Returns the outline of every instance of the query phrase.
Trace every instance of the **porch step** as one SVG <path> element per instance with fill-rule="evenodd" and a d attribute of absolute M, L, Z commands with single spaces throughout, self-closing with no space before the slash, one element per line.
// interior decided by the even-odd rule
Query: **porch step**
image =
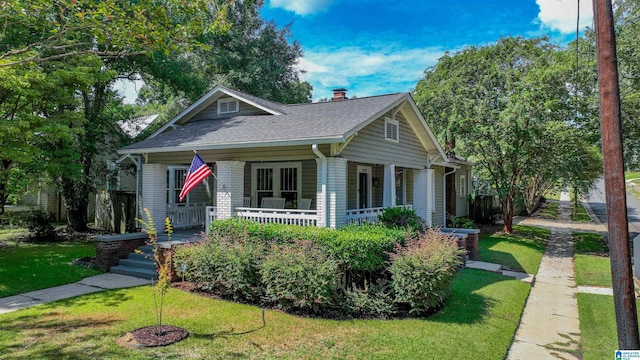
<path fill-rule="evenodd" d="M 156 280 L 158 275 L 156 271 L 143 268 L 120 265 L 118 265 L 110 268 L 110 272 L 119 274 L 132 276 L 150 280 L 152 279 Z"/>
<path fill-rule="evenodd" d="M 120 260 L 119 264 L 123 266 L 141 268 L 147 269 L 155 271 L 156 267 L 154 261 L 134 259 L 127 258 L 129 259 L 124 259 Z"/>
<path fill-rule="evenodd" d="M 119 261 L 119 265 L 111 267 L 110 272 L 147 279 L 157 279 L 158 275 L 156 269 L 153 253 L 153 247 L 145 245 L 138 248 L 136 252 L 130 253 L 126 259 L 122 259 Z"/>

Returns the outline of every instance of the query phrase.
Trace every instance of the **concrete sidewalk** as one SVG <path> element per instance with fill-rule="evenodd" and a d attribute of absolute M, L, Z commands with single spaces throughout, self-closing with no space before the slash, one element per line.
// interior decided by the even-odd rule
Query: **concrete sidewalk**
<path fill-rule="evenodd" d="M 577 291 L 573 262 L 574 244 L 572 238 L 572 232 L 578 228 L 577 224 L 570 222 L 570 202 L 561 201 L 558 208 L 559 220 L 548 220 L 529 218 L 525 219 L 519 224 L 541 226 L 551 229 L 551 234 L 537 274 L 526 304 L 519 327 L 507 356 L 508 360 L 541 359 L 578 359 L 576 356 L 580 341 L 580 332 L 577 302 Z"/>
<path fill-rule="evenodd" d="M 110 273 L 105 273 L 83 279 L 75 283 L 58 286 L 3 298 L 0 298 L 0 314 L 6 313 L 45 303 L 66 299 L 82 295 L 113 289 L 132 287 L 151 284 L 149 280 L 130 276 Z"/>

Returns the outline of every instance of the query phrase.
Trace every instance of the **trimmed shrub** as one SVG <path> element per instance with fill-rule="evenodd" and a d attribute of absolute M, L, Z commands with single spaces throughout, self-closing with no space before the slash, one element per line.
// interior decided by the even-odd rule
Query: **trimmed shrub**
<path fill-rule="evenodd" d="M 367 286 L 363 289 L 354 288 L 345 291 L 344 296 L 344 308 L 349 315 L 358 318 L 377 318 L 386 319 L 392 317 L 396 311 L 393 299 L 387 282 L 382 281 L 371 286 Z"/>
<path fill-rule="evenodd" d="M 183 276 L 190 281 L 194 282 L 200 289 L 213 292 L 223 297 L 235 300 L 249 302 L 257 302 L 262 295 L 262 288 L 258 268 L 265 251 L 265 247 L 255 243 L 235 241 L 228 241 L 224 238 L 214 237 L 202 243 L 178 247 L 174 257 L 178 275 Z"/>
<path fill-rule="evenodd" d="M 391 263 L 388 269 L 391 275 L 391 287 L 395 302 L 401 311 L 406 311 L 412 315 L 425 315 L 441 306 L 449 294 L 451 282 L 460 264 L 460 256 L 463 252 L 459 248 L 456 239 L 435 229 L 429 229 L 417 238 L 409 241 L 405 247 L 398 245 L 391 255 Z"/>
<path fill-rule="evenodd" d="M 56 241 L 56 234 L 54 224 L 55 218 L 53 214 L 42 210 L 29 211 L 25 218 L 25 222 L 30 233 L 30 238 L 35 241 Z"/>
<path fill-rule="evenodd" d="M 315 314 L 319 313 L 321 309 L 332 306 L 335 299 L 335 288 L 337 264 L 309 241 L 297 241 L 294 246 L 286 245 L 273 245 L 269 254 L 264 260 L 260 268 L 260 275 L 265 288 L 264 302 L 286 311 L 290 310 L 308 312 Z"/>
<path fill-rule="evenodd" d="M 401 207 L 396 207 L 394 208 L 385 208 L 383 212 L 379 217 L 380 223 L 388 227 L 397 228 L 403 228 L 415 232 L 423 232 L 427 227 L 421 217 L 417 215 L 415 211 Z"/>
<path fill-rule="evenodd" d="M 328 256 L 332 257 L 347 268 L 357 271 L 379 271 L 384 269 L 388 260 L 388 253 L 392 251 L 395 243 L 404 243 L 408 233 L 402 229 L 391 229 L 377 224 L 353 225 L 345 226 L 338 230 L 308 226 L 301 226 L 277 224 L 258 224 L 249 220 L 235 219 L 213 221 L 210 226 L 210 232 L 213 237 L 221 237 L 243 241 L 257 242 L 261 243 L 292 244 L 299 240 L 311 241 L 320 247 Z"/>

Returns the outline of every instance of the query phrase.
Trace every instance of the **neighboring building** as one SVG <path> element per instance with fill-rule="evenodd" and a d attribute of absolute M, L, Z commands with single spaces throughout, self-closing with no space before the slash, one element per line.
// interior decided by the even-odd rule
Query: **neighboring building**
<path fill-rule="evenodd" d="M 97 188 L 97 194 L 89 194 L 88 219 L 90 220 L 95 218 L 96 225 L 105 227 L 113 230 L 113 226 L 107 226 L 100 220 L 101 204 L 101 196 L 104 197 L 104 192 L 109 190 L 135 193 L 136 187 L 136 177 L 135 168 L 127 164 L 120 166 L 116 160 L 118 155 L 111 152 L 102 154 L 97 159 L 98 162 L 105 163 L 110 171 L 110 175 L 99 184 Z M 56 221 L 65 221 L 67 214 L 63 197 L 54 184 L 48 182 L 43 184 L 38 184 L 36 189 L 25 194 L 20 202 L 23 208 L 28 208 L 46 211 L 54 215 Z M 158 116 L 158 114 L 152 114 L 125 121 L 119 121 L 118 124 L 123 136 L 129 137 L 132 140 L 150 125 Z"/>
<path fill-rule="evenodd" d="M 221 86 L 217 86 L 146 139 L 118 150 L 122 157 L 136 165 L 138 177 L 137 197 L 138 210 L 147 207 L 160 231 L 166 216 L 170 217 L 176 227 L 201 226 L 213 218 L 243 217 L 265 222 L 297 223 L 336 228 L 350 222 L 376 221 L 379 213 L 386 207 L 405 206 L 411 208 L 429 224 L 443 226 L 446 218 L 445 174 L 455 174 L 459 194 L 456 198 L 455 215 L 466 215 L 466 201 L 471 185 L 470 163 L 461 160 L 453 161 L 447 158 L 409 93 L 397 93 L 348 100 L 345 89 L 335 89 L 333 100 L 328 102 L 286 105 L 266 100 Z M 191 191 L 183 204 L 177 200 L 195 149 L 216 174 Z"/>

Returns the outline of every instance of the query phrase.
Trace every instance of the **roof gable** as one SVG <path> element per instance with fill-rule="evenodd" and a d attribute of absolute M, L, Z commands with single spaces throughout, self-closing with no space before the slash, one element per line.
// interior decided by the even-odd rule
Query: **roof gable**
<path fill-rule="evenodd" d="M 151 139 L 164 132 L 170 128 L 174 128 L 178 125 L 184 125 L 196 115 L 208 107 L 221 98 L 228 97 L 232 97 L 249 105 L 273 115 L 280 115 L 284 113 L 283 109 L 285 105 L 256 97 L 242 92 L 218 85 L 180 113 L 150 136 Z"/>
<path fill-rule="evenodd" d="M 160 129 L 148 139 L 123 148 L 119 153 L 144 153 L 268 146 L 282 146 L 311 144 L 344 143 L 357 132 L 387 113 L 401 111 L 425 149 L 428 153 L 444 155 L 443 150 L 424 120 L 409 93 L 398 93 L 345 100 L 291 105 L 285 105 L 272 102 L 220 86 L 219 85 Z M 232 97 L 264 111 L 263 115 L 246 115 L 236 114 L 225 117 L 210 118 L 199 115 L 217 100 L 224 97 Z M 170 128 L 175 128 L 169 132 L 164 132 Z"/>

